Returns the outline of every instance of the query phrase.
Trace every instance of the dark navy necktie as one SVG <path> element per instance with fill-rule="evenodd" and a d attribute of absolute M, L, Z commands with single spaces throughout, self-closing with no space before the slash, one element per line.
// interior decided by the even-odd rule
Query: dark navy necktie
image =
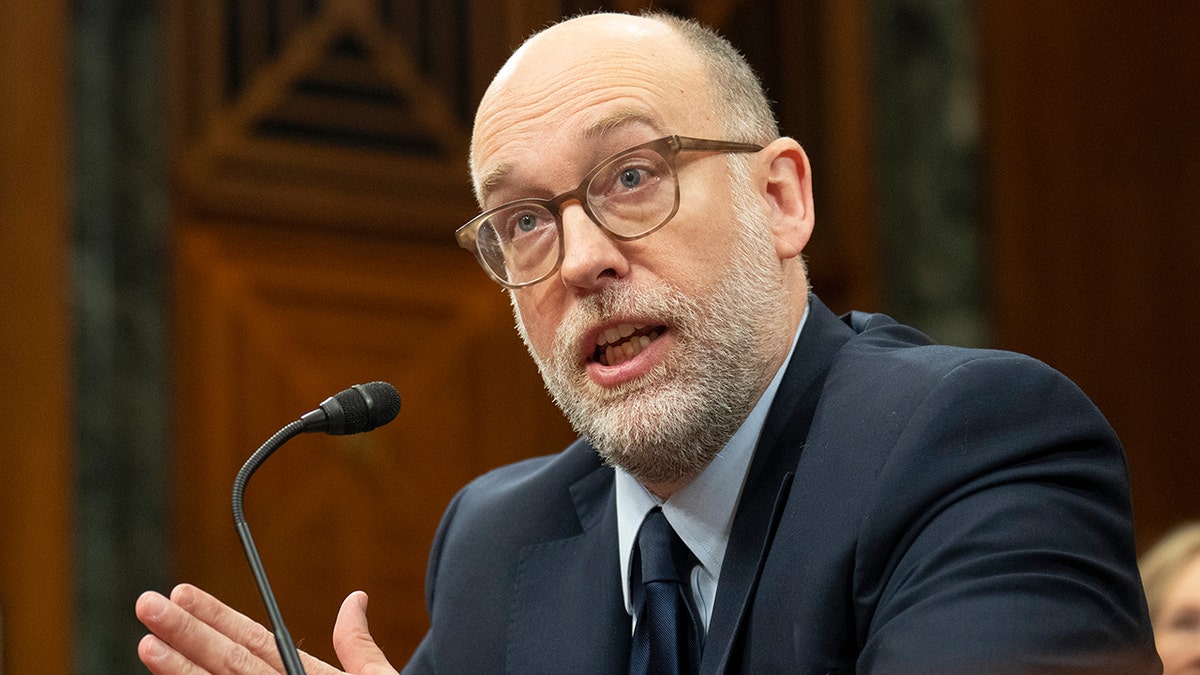
<path fill-rule="evenodd" d="M 637 621 L 632 643 L 629 671 L 631 675 L 666 675 L 697 673 L 699 667 L 701 644 L 700 623 L 691 602 L 690 572 L 694 564 L 693 556 L 672 528 L 660 508 L 654 508 L 645 518 L 637 536 L 631 575 L 631 589 L 633 606 Z"/>

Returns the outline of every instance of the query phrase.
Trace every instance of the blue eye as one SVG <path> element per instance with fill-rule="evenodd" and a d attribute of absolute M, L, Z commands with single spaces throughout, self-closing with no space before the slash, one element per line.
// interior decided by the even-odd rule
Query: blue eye
<path fill-rule="evenodd" d="M 516 226 L 520 231 L 528 233 L 534 230 L 538 225 L 538 219 L 531 214 L 524 214 L 516 219 Z"/>
<path fill-rule="evenodd" d="M 641 183 L 643 178 L 643 174 L 642 170 L 633 168 L 626 168 L 619 175 L 618 180 L 623 187 L 631 189 L 638 187 Z"/>
<path fill-rule="evenodd" d="M 510 211 L 501 214 L 502 230 L 508 240 L 513 241 L 539 235 L 543 233 L 554 229 L 554 217 L 550 212 L 539 206 L 533 205 L 523 205 L 514 208 Z"/>

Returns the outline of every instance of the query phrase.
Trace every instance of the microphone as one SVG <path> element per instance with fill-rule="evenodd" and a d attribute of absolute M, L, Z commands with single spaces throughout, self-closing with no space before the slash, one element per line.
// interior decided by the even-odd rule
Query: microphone
<path fill-rule="evenodd" d="M 399 394 L 391 384 L 377 381 L 353 386 L 327 399 L 316 409 L 302 416 L 303 432 L 322 432 L 333 435 L 347 435 L 370 431 L 391 421 L 397 415 L 401 405 Z"/>
<path fill-rule="evenodd" d="M 277 646 L 287 675 L 304 675 L 305 671 L 301 663 L 298 652 L 284 623 L 258 552 L 245 519 L 243 505 L 246 486 L 251 476 L 266 459 L 287 441 L 301 433 L 321 432 L 333 435 L 349 435 L 369 431 L 392 421 L 398 414 L 401 404 L 397 389 L 387 382 L 377 381 L 364 384 L 357 384 L 327 399 L 317 408 L 281 429 L 251 455 L 239 471 L 234 481 L 232 493 L 232 508 L 234 522 L 258 589 L 266 607 Z"/>

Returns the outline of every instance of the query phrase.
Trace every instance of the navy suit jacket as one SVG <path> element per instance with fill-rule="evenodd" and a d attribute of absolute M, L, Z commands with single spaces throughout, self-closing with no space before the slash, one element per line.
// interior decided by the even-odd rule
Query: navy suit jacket
<path fill-rule="evenodd" d="M 1136 563 L 1126 463 L 1119 442 L 1101 414 L 1074 384 L 1042 363 L 1014 353 L 935 346 L 923 335 L 884 316 L 853 313 L 839 319 L 812 296 L 810 315 L 765 423 L 738 506 L 703 653 L 702 672 L 799 673 L 860 672 L 1157 672 L 1159 668 Z M 613 473 L 582 438 L 561 453 L 500 468 L 475 480 L 455 497 L 443 517 L 430 557 L 426 591 L 431 627 L 405 671 L 415 673 L 624 673 L 632 630 L 620 590 Z"/>

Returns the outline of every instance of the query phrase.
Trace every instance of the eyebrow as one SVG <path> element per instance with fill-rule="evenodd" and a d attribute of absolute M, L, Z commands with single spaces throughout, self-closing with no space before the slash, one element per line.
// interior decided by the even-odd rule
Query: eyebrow
<path fill-rule="evenodd" d="M 649 127 L 659 133 L 664 133 L 659 120 L 642 109 L 631 107 L 623 107 L 610 112 L 584 128 L 580 136 L 586 139 L 592 139 L 601 137 L 623 127 L 639 124 Z"/>
<path fill-rule="evenodd" d="M 486 208 L 486 203 L 489 196 L 494 189 L 502 182 L 505 177 L 511 173 L 511 163 L 505 162 L 495 167 L 486 174 L 483 177 L 478 183 L 477 194 L 477 200 L 481 208 Z"/>
<path fill-rule="evenodd" d="M 665 133 L 661 124 L 657 118 L 642 109 L 633 107 L 623 107 L 610 112 L 584 127 L 578 135 L 581 140 L 592 140 L 601 138 L 619 129 L 633 125 L 644 125 L 661 134 Z M 478 199 L 482 208 L 490 195 L 513 171 L 513 163 L 504 161 L 485 174 L 479 182 Z"/>

